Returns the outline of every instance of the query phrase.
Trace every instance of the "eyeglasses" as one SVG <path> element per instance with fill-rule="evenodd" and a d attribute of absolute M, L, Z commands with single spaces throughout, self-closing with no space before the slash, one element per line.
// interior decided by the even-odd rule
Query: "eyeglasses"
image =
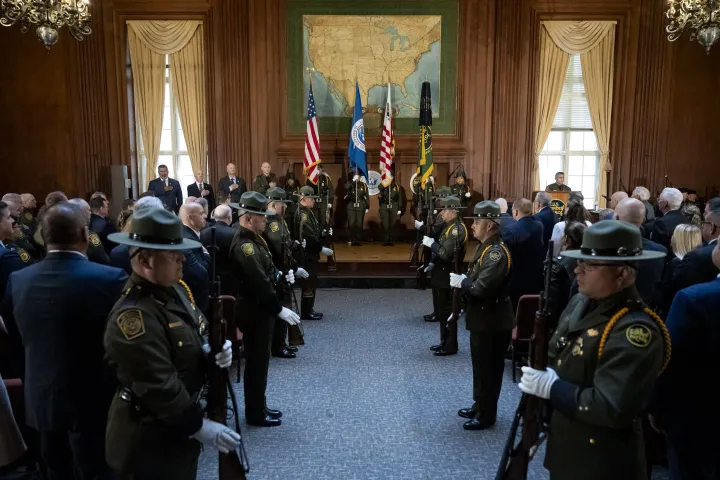
<path fill-rule="evenodd" d="M 576 267 L 579 268 L 592 271 L 600 267 L 613 267 L 624 266 L 616 262 L 594 263 L 590 263 L 584 260 L 577 260 Z"/>

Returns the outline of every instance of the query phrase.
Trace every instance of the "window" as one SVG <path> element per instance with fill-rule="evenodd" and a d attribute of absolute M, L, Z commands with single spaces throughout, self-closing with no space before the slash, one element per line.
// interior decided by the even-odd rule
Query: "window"
<path fill-rule="evenodd" d="M 168 168 L 170 177 L 178 180 L 181 185 L 183 194 L 185 196 L 187 186 L 194 182 L 194 174 L 188 153 L 187 148 L 170 78 L 169 60 L 166 55 L 164 108 L 161 137 L 158 161 L 158 165 L 165 164 Z M 142 181 L 140 190 L 145 191 L 149 181 L 157 177 L 157 172 L 147 172 L 147 158 L 145 153 L 140 125 L 136 118 L 136 128 L 138 143 L 139 174 Z"/>
<path fill-rule="evenodd" d="M 554 121 L 552 130 L 539 158 L 540 185 L 544 186 L 554 182 L 554 174 L 559 171 L 565 172 L 565 183 L 574 191 L 582 191 L 586 208 L 593 208 L 596 202 L 595 196 L 598 178 L 598 167 L 600 155 L 596 137 L 593 131 L 583 80 L 579 55 L 571 55 L 559 106 Z"/>

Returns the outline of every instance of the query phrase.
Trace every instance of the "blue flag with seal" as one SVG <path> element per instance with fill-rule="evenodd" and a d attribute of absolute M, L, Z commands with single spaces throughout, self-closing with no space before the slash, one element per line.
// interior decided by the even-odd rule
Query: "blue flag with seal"
<path fill-rule="evenodd" d="M 351 128 L 349 145 L 348 149 L 349 163 L 351 169 L 357 169 L 359 175 L 367 177 L 366 151 L 365 146 L 363 118 L 359 86 L 356 81 L 356 94 L 353 119 Z"/>

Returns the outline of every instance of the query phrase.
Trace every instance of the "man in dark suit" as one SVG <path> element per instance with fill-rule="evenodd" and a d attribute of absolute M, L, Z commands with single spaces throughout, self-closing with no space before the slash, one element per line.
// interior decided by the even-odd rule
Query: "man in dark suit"
<path fill-rule="evenodd" d="M 220 275 L 221 283 L 222 293 L 234 296 L 237 296 L 237 282 L 232 272 L 230 261 L 230 247 L 236 230 L 230 226 L 232 223 L 232 215 L 231 208 L 226 205 L 219 205 L 214 211 L 216 238 L 217 255 L 216 262 L 217 275 Z M 211 228 L 204 228 L 200 234 L 200 240 L 204 247 L 209 250 L 211 247 Z"/>
<path fill-rule="evenodd" d="M 662 300 L 659 294 L 662 277 L 665 265 L 665 258 L 657 258 L 637 263 L 637 270 L 635 286 L 641 298 L 646 305 L 652 308 L 659 306 Z M 639 200 L 632 198 L 626 198 L 618 203 L 615 208 L 614 219 L 630 223 L 638 227 L 642 231 L 642 225 L 645 220 L 646 210 L 645 205 Z M 645 238 L 642 238 L 642 247 L 644 251 L 658 251 L 667 255 L 667 250 L 665 247 Z"/>
<path fill-rule="evenodd" d="M 150 181 L 147 190 L 153 192 L 154 196 L 160 199 L 167 208 L 177 214 L 183 202 L 183 198 L 180 183 L 176 180 L 168 177 L 168 169 L 166 165 L 159 165 L 158 172 L 159 177 Z"/>
<path fill-rule="evenodd" d="M 208 308 L 209 302 L 209 255 L 204 248 L 189 250 L 184 250 L 185 262 L 183 265 L 183 279 L 190 289 L 194 298 L 196 304 L 203 313 Z M 193 202 L 185 204 L 181 207 L 179 216 L 183 224 L 183 238 L 196 241 L 200 241 L 200 233 L 205 226 L 206 221 L 202 206 Z"/>
<path fill-rule="evenodd" d="M 680 210 L 682 204 L 683 196 L 679 190 L 674 188 L 665 188 L 660 195 L 658 199 L 658 206 L 663 216 L 655 220 L 652 231 L 650 233 L 650 239 L 655 242 L 662 245 L 671 253 L 671 239 L 677 225 L 681 224 L 690 223 Z"/>
<path fill-rule="evenodd" d="M 114 245 L 106 239 L 108 235 L 117 231 L 113 223 L 108 221 L 107 217 L 109 213 L 109 203 L 104 197 L 94 197 L 88 202 L 91 213 L 89 228 L 90 232 L 96 233 L 99 237 L 105 249 L 106 253 L 110 253 Z"/>
<path fill-rule="evenodd" d="M 227 165 L 227 176 L 220 179 L 219 185 L 219 189 L 224 193 L 226 198 L 230 198 L 232 203 L 239 203 L 240 198 L 247 190 L 247 188 L 245 180 L 236 176 L 236 169 L 234 164 L 231 163 Z"/>
<path fill-rule="evenodd" d="M 717 415 L 707 414 L 716 410 L 716 397 L 711 379 L 715 371 L 717 347 L 720 342 L 720 324 L 717 319 L 720 308 L 720 278 L 689 287 L 679 291 L 672 303 L 666 323 L 672 342 L 672 354 L 668 367 L 658 379 L 649 407 L 651 424 L 658 430 L 664 431 L 667 441 L 670 478 L 707 480 L 720 478 L 720 462 L 717 455 L 720 450 L 720 436 L 708 435 L 708 431 L 717 431 L 720 425 Z M 720 250 L 714 241 L 712 257 L 716 271 L 720 268 Z"/>
<path fill-rule="evenodd" d="M 209 183 L 204 182 L 204 174 L 200 170 L 194 173 L 195 178 L 195 182 L 187 186 L 187 193 L 188 197 L 195 197 L 199 199 L 202 198 L 206 199 L 208 203 L 209 212 L 212 212 L 215 208 L 216 202 L 212 187 Z"/>
<path fill-rule="evenodd" d="M 42 218 L 42 226 L 48 254 L 43 261 L 11 275 L 5 298 L 6 308 L 20 334 L 25 355 L 24 387 L 27 425 L 40 432 L 42 457 L 51 479 L 77 479 L 73 471 L 81 473 L 79 478 L 108 478 L 109 470 L 105 462 L 104 441 L 107 412 L 116 384 L 105 367 L 102 340 L 107 316 L 121 294 L 127 278 L 123 271 L 88 261 L 85 255 L 88 245 L 88 232 L 85 214 L 78 206 L 68 203 L 60 203 L 49 209 Z"/>
<path fill-rule="evenodd" d="M 554 226 L 558 221 L 558 217 L 551 208 L 551 204 L 552 198 L 548 192 L 538 192 L 535 199 L 534 208 L 537 213 L 532 217 L 543 225 L 543 232 L 542 234 L 544 251 L 546 252 L 548 247 L 548 243 L 551 237 Z"/>
<path fill-rule="evenodd" d="M 532 216 L 533 204 L 527 199 L 520 199 L 513 203 L 513 216 L 516 222 L 505 226 L 501 233 L 503 241 L 509 248 L 513 264 L 510 282 L 510 297 L 514 308 L 516 307 L 519 299 L 522 295 L 540 293 L 542 283 L 543 263 L 547 249 L 543 246 L 543 225 Z"/>
<path fill-rule="evenodd" d="M 501 212 L 501 216 L 498 222 L 502 231 L 505 227 L 516 223 L 516 221 L 512 214 L 508 212 L 508 204 L 505 198 L 498 198 L 495 202 L 500 208 Z"/>

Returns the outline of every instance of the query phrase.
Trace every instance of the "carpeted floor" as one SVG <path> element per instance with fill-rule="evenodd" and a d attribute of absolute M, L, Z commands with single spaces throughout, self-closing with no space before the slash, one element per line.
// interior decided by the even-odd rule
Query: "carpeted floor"
<path fill-rule="evenodd" d="M 316 309 L 326 314 L 324 320 L 304 322 L 306 344 L 295 359 L 271 359 L 267 400 L 269 407 L 283 410 L 283 426 L 272 428 L 249 427 L 244 422 L 241 382 L 236 389 L 240 409 L 244 439 L 251 465 L 249 478 L 294 480 L 309 479 L 493 479 L 504 443 L 521 393 L 512 382 L 509 362 L 507 362 L 496 427 L 485 431 L 469 432 L 462 430 L 463 419 L 456 415 L 457 409 L 472 406 L 472 383 L 468 333 L 462 324 L 459 334 L 460 351 L 456 356 L 434 357 L 428 348 L 439 339 L 439 324 L 423 322 L 422 315 L 432 311 L 430 290 L 319 290 Z M 217 456 L 206 452 L 201 456 L 198 480 L 217 479 Z M 549 476 L 542 466 L 543 450 L 530 465 L 529 479 L 544 479 Z"/>

